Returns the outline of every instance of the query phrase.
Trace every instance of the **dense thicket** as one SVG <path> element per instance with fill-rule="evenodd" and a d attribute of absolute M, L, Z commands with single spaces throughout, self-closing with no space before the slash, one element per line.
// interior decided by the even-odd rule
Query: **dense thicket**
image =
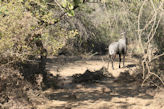
<path fill-rule="evenodd" d="M 41 75 L 40 82 L 45 84 L 42 85 L 44 87 L 47 79 L 47 74 L 45 70 L 46 60 L 47 55 L 56 53 L 58 49 L 62 47 L 65 43 L 68 38 L 73 37 L 78 33 L 75 30 L 66 28 L 61 26 L 58 22 L 63 19 L 63 16 L 70 16 L 74 15 L 73 7 L 74 9 L 74 4 L 69 2 L 66 0 L 62 4 L 61 1 L 45 0 L 1 0 L 0 3 L 0 62 L 0 109 L 2 104 L 7 103 L 10 99 L 12 107 L 16 102 L 23 101 L 31 106 L 26 108 L 32 108 L 32 107 L 26 92 L 30 89 L 35 89 L 35 86 L 39 88 L 42 84 L 37 85 L 38 75 Z M 22 104 L 21 103 L 20 108 Z"/>

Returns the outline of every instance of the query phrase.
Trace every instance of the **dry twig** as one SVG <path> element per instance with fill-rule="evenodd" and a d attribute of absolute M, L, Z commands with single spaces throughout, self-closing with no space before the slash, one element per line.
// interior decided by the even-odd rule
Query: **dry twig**
<path fill-rule="evenodd" d="M 143 29 L 140 28 L 140 22 L 142 14 L 144 9 L 144 5 L 146 5 L 146 2 L 150 2 L 148 0 L 144 0 L 144 1 L 140 9 L 138 17 L 138 35 L 139 43 L 144 53 L 144 55 L 142 60 L 143 76 L 143 80 L 144 78 L 142 85 L 143 86 L 146 80 L 147 80 L 153 75 L 159 79 L 161 82 L 163 86 L 164 84 L 163 80 L 157 75 L 158 74 L 153 73 L 151 68 L 150 63 L 154 60 L 164 55 L 164 53 L 153 58 L 152 57 L 151 59 L 152 55 L 150 52 L 151 50 L 150 46 L 151 44 L 153 39 L 154 39 L 156 31 L 159 26 L 160 20 L 161 22 L 162 15 L 161 10 L 163 5 L 163 1 L 162 0 L 159 6 L 160 7 L 156 9 L 153 1 L 151 0 L 150 1 L 151 4 L 153 8 L 154 14 L 153 13 L 152 17 L 148 23 L 146 24 L 145 25 Z M 149 30 L 148 28 L 150 28 L 149 34 L 148 32 L 147 39 L 148 39 L 145 45 L 146 46 L 143 46 L 142 39 L 141 37 L 144 32 L 144 31 Z M 156 17 L 159 15 L 159 18 Z"/>

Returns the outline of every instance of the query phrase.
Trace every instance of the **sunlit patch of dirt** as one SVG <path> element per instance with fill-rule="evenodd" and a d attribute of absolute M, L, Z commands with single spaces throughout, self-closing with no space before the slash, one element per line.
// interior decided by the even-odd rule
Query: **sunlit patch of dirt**
<path fill-rule="evenodd" d="M 140 84 L 142 80 L 140 73 L 137 72 L 138 66 L 138 61 L 135 59 L 126 59 L 126 67 L 118 69 L 118 61 L 114 62 L 115 69 L 113 70 L 110 64 L 109 69 L 106 69 L 108 60 L 107 60 L 106 56 L 98 56 L 86 60 L 79 57 L 57 57 L 59 58 L 53 57 L 49 58 L 47 65 L 47 69 L 53 76 L 60 75 L 63 80 L 59 82 L 62 88 L 58 89 L 54 89 L 50 88 L 44 92 L 46 99 L 48 99 L 44 105 L 38 105 L 37 108 L 42 109 L 144 109 L 160 109 L 164 108 L 164 97 L 159 96 L 162 91 L 157 92 L 151 89 L 147 89 L 146 87 L 141 87 Z"/>
<path fill-rule="evenodd" d="M 39 89 L 34 90 L 32 86 L 25 89 L 23 89 L 23 94 L 20 89 L 20 91 L 16 97 L 20 97 L 15 99 L 8 98 L 2 97 L 5 99 L 0 99 L 2 101 L 7 102 L 0 106 L 0 108 L 13 109 L 26 109 L 30 108 L 37 109 L 164 109 L 164 89 L 154 89 L 146 87 L 141 87 L 142 78 L 142 74 L 137 72 L 138 66 L 137 60 L 128 58 L 125 63 L 125 67 L 119 69 L 117 59 L 114 63 L 115 69 L 113 70 L 110 64 L 109 69 L 105 68 L 107 67 L 107 62 L 108 62 L 106 58 L 102 56 L 98 56 L 90 59 L 82 59 L 78 57 L 60 57 L 48 58 L 48 60 L 46 68 L 48 72 L 47 76 L 47 80 L 46 89 L 43 90 Z M 5 95 L 2 93 L 1 97 Z M 0 90 L 2 90 L 1 87 L 0 85 Z"/>

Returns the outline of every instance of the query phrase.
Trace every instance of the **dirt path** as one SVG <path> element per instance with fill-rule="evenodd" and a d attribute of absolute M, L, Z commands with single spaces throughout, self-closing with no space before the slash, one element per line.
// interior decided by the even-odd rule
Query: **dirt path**
<path fill-rule="evenodd" d="M 60 74 L 60 75 L 65 77 L 68 76 L 73 76 L 71 75 L 79 73 L 81 74 L 85 72 L 88 69 L 92 71 L 98 70 L 104 66 L 105 67 L 107 67 L 107 57 L 105 56 L 97 56 L 88 60 L 86 59 L 82 59 L 79 57 L 67 57 L 53 58 L 49 58 L 47 66 L 47 70 L 53 74 L 56 75 L 56 74 Z M 125 70 L 129 70 L 131 75 L 133 72 L 133 70 L 135 70 L 137 66 L 138 61 L 134 59 L 127 59 L 125 65 L 126 63 L 126 68 L 123 68 L 119 69 L 118 66 L 118 60 L 116 60 L 116 62 L 114 64 L 115 69 L 114 70 L 111 68 L 111 64 L 109 64 L 109 68 L 108 70 L 114 77 L 118 77 L 120 73 L 120 72 L 124 72 Z M 121 64 L 122 66 L 122 63 Z"/>
<path fill-rule="evenodd" d="M 104 66 L 107 66 L 107 61 L 104 62 L 103 60 L 107 60 L 105 56 L 98 56 L 100 57 L 95 57 L 91 59 L 87 60 L 82 59 L 78 57 L 74 57 L 64 58 L 66 57 L 54 58 L 52 57 L 48 59 L 47 67 L 46 67 L 48 71 L 54 75 L 54 76 L 58 74 L 60 75 L 63 81 L 58 83 L 62 87 L 59 89 L 49 89 L 45 91 L 44 92 L 44 93 L 46 97 L 46 103 L 38 105 L 37 108 L 42 109 L 164 109 L 164 90 L 159 92 L 160 93 L 153 93 L 155 92 L 151 90 L 153 89 L 147 90 L 145 88 L 141 88 L 139 84 L 136 82 L 128 82 L 130 83 L 124 82 L 128 78 L 121 78 L 121 81 L 116 82 L 116 78 L 118 78 L 120 74 L 120 73 L 124 73 L 128 72 L 131 76 L 134 72 L 135 74 L 135 70 L 138 66 L 137 65 L 137 60 L 133 59 L 128 59 L 125 64 L 127 64 L 125 68 L 118 69 L 118 62 L 115 62 L 114 65 L 116 69 L 112 70 L 110 65 L 108 70 L 114 77 L 114 79 L 107 79 L 100 81 L 96 83 L 86 84 L 78 84 L 72 83 L 71 78 L 72 80 L 71 76 L 75 74 L 83 74 L 88 68 L 90 71 L 94 71 L 98 70 Z"/>

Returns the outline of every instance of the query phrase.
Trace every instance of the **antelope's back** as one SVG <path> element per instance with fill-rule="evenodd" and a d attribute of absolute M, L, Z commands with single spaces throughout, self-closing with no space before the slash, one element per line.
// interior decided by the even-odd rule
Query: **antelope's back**
<path fill-rule="evenodd" d="M 114 42 L 110 44 L 109 47 L 109 55 L 111 55 L 118 54 L 119 46 L 118 48 L 119 44 L 118 42 Z"/>

